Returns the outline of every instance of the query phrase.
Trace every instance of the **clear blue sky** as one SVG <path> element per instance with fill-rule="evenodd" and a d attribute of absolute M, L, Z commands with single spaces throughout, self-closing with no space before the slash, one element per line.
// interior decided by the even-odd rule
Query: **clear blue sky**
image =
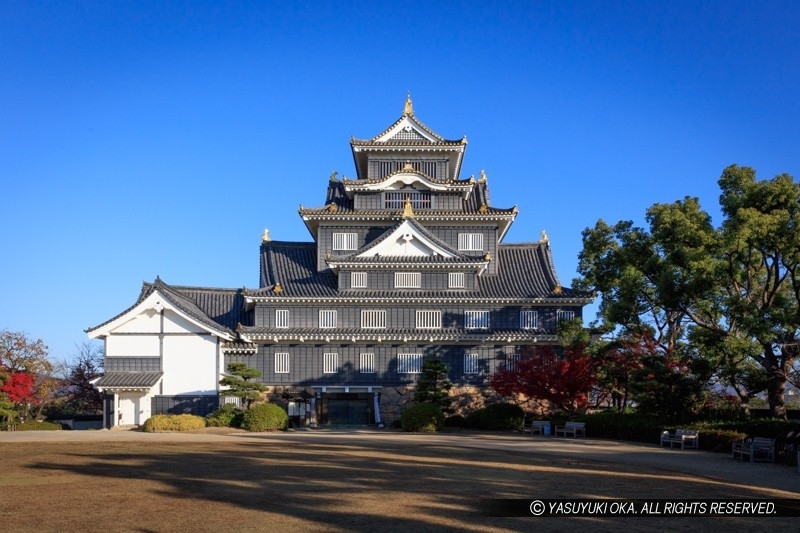
<path fill-rule="evenodd" d="M 538 240 L 542 228 L 548 232 L 561 282 L 567 286 L 575 275 L 582 230 L 599 220 L 641 219 L 649 205 L 696 195 L 712 214 L 717 215 L 717 178 L 731 162 L 756 168 L 763 179 L 785 172 L 800 178 L 800 3 L 792 1 L 374 2 L 24 2 L 0 1 L 0 152 L 2 261 L 0 265 L 0 329 L 21 330 L 48 343 L 53 359 L 65 359 L 86 339 L 84 332 L 132 305 L 143 282 L 159 277 L 171 284 L 223 287 L 257 287 L 260 234 L 267 227 L 275 240 L 311 240 L 296 207 L 322 205 L 330 171 L 355 176 L 348 140 L 375 136 L 400 116 L 407 91 L 411 91 L 417 117 L 445 138 L 469 137 L 462 177 L 487 171 L 494 206 L 519 208 L 520 213 L 505 242 Z"/>

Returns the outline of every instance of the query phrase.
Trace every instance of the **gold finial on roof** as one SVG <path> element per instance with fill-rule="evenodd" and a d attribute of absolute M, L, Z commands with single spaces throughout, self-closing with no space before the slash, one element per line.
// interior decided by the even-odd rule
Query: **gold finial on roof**
<path fill-rule="evenodd" d="M 411 99 L 410 92 L 409 90 L 405 104 L 403 115 L 404 116 L 413 116 L 414 114 L 412 101 Z"/>
<path fill-rule="evenodd" d="M 237 330 L 237 332 L 241 331 L 242 327 L 242 324 L 239 322 L 237 322 L 236 332 Z"/>
<path fill-rule="evenodd" d="M 492 260 L 491 254 L 488 252 L 487 252 L 484 258 L 487 262 L 488 262 Z"/>
<path fill-rule="evenodd" d="M 267 229 L 265 229 L 261 237 L 262 243 L 266 243 L 271 242 L 271 239 L 269 235 L 269 230 Z"/>
<path fill-rule="evenodd" d="M 540 243 L 544 244 L 548 244 L 549 243 L 549 239 L 547 235 L 545 230 L 542 230 L 541 232 L 541 236 Z"/>
<path fill-rule="evenodd" d="M 336 203 L 331 203 L 330 205 L 329 203 L 327 210 L 330 212 L 336 212 L 338 209 L 338 207 Z"/>
<path fill-rule="evenodd" d="M 487 181 L 487 177 L 484 170 L 481 170 L 480 173 L 480 177 L 479 181 L 480 183 L 484 183 Z"/>
<path fill-rule="evenodd" d="M 562 293 L 562 288 L 560 284 L 556 284 L 556 285 L 553 290 L 553 293 L 559 295 Z"/>
<path fill-rule="evenodd" d="M 486 214 L 488 211 L 488 207 L 484 204 L 482 205 L 481 205 L 478 211 L 482 214 Z"/>
<path fill-rule="evenodd" d="M 414 170 L 413 166 L 410 161 L 406 161 L 404 166 L 403 171 L 412 171 Z"/>
<path fill-rule="evenodd" d="M 332 182 L 338 181 L 337 177 L 338 173 L 338 172 L 334 170 L 330 175 L 329 180 Z"/>
<path fill-rule="evenodd" d="M 404 209 L 402 214 L 402 218 L 405 219 L 414 218 L 414 212 L 413 214 L 412 204 L 410 200 L 406 200 L 405 204 L 404 205 Z"/>
<path fill-rule="evenodd" d="M 283 291 L 282 287 L 280 283 L 281 282 L 276 282 L 273 288 L 273 292 L 276 293 L 282 293 Z"/>

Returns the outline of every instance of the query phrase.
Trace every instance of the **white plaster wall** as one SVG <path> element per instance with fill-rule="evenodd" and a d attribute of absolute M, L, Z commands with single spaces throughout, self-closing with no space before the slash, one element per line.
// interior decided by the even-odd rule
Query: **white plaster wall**
<path fill-rule="evenodd" d="M 160 316 L 154 309 L 149 309 L 136 316 L 124 323 L 114 328 L 114 332 L 139 333 L 158 333 L 160 330 Z"/>
<path fill-rule="evenodd" d="M 193 323 L 170 310 L 165 310 L 164 315 L 164 330 L 166 333 L 185 332 L 193 332 L 198 333 L 206 331 Z"/>
<path fill-rule="evenodd" d="M 117 408 L 114 415 L 115 425 L 142 425 L 151 415 L 151 399 L 153 395 L 151 392 L 144 394 L 140 392 L 120 392 L 117 397 Z M 121 422 L 119 416 L 120 411 L 122 414 Z"/>
<path fill-rule="evenodd" d="M 158 333 L 146 335 L 109 335 L 106 339 L 106 354 L 108 357 L 121 356 L 159 356 L 159 342 Z"/>
<path fill-rule="evenodd" d="M 218 378 L 217 368 L 218 352 L 216 337 L 209 335 L 181 335 L 171 336 L 167 335 L 164 339 L 164 352 L 162 364 L 164 373 L 162 394 L 167 395 L 192 394 L 213 394 L 217 392 Z"/>

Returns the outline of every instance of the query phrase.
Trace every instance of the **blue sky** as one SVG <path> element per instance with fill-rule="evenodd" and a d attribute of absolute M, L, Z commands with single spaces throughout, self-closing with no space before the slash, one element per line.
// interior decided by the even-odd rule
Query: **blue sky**
<path fill-rule="evenodd" d="M 0 328 L 23 331 L 48 343 L 53 359 L 67 358 L 85 338 L 84 330 L 110 318 L 134 303 L 142 283 L 158 276 L 170 284 L 222 287 L 257 287 L 259 237 L 266 227 L 275 240 L 311 240 L 296 207 L 322 205 L 330 172 L 354 176 L 349 137 L 370 138 L 398 119 L 410 90 L 417 117 L 445 138 L 469 138 L 462 178 L 486 170 L 494 206 L 518 206 L 520 213 L 505 242 L 536 241 L 542 228 L 549 234 L 559 275 L 566 286 L 574 278 L 582 231 L 600 219 L 642 221 L 647 206 L 696 195 L 717 220 L 717 181 L 724 167 L 733 163 L 755 167 L 762 179 L 786 172 L 800 178 L 800 3 L 790 1 L 378 2 L 0 2 L 0 244 Z"/>

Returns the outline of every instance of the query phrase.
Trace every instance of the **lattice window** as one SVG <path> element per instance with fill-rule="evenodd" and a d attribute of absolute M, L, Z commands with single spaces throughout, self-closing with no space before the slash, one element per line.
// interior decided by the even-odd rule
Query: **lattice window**
<path fill-rule="evenodd" d="M 417 272 L 396 272 L 395 275 L 395 283 L 394 281 L 395 288 L 421 288 L 421 273 Z"/>
<path fill-rule="evenodd" d="M 333 239 L 332 248 L 335 251 L 357 250 L 358 237 L 357 233 L 333 233 L 332 238 Z"/>
<path fill-rule="evenodd" d="M 274 369 L 275 373 L 289 373 L 290 369 L 290 353 L 274 353 Z"/>
<path fill-rule="evenodd" d="M 381 329 L 386 327 L 386 310 L 361 310 L 361 325 L 362 329 Z"/>
<path fill-rule="evenodd" d="M 384 205 L 386 209 L 404 209 L 406 202 L 410 202 L 413 209 L 431 209 L 431 193 L 427 191 L 400 191 L 396 192 L 384 192 Z"/>
<path fill-rule="evenodd" d="M 360 373 L 365 374 L 371 374 L 375 373 L 375 358 L 374 353 L 360 353 L 359 367 Z"/>
<path fill-rule="evenodd" d="M 416 310 L 416 329 L 441 329 L 441 310 Z"/>
<path fill-rule="evenodd" d="M 477 374 L 479 371 L 479 354 L 464 354 L 464 358 L 463 362 L 464 366 L 464 374 Z"/>
<path fill-rule="evenodd" d="M 398 357 L 398 373 L 405 374 L 412 374 L 421 373 L 423 354 L 398 354 L 397 359 Z"/>
<path fill-rule="evenodd" d="M 351 272 L 351 288 L 368 288 L 367 277 L 367 272 Z"/>
<path fill-rule="evenodd" d="M 557 310 L 556 315 L 556 319 L 557 323 L 564 321 L 571 321 L 575 319 L 575 312 L 570 310 Z"/>
<path fill-rule="evenodd" d="M 289 328 L 289 310 L 276 310 L 275 315 L 275 328 Z"/>
<path fill-rule="evenodd" d="M 323 373 L 327 374 L 338 373 L 338 353 L 323 353 Z"/>
<path fill-rule="evenodd" d="M 337 328 L 337 310 L 319 310 L 319 328 Z"/>
<path fill-rule="evenodd" d="M 531 310 L 521 310 L 520 313 L 520 329 L 538 329 L 539 325 L 538 312 Z"/>
<path fill-rule="evenodd" d="M 478 310 L 469 310 L 465 311 L 464 320 L 464 325 L 465 329 L 488 329 L 490 326 L 490 311 Z"/>
<path fill-rule="evenodd" d="M 483 239 L 484 235 L 481 233 L 460 233 L 458 236 L 458 249 L 461 251 L 483 251 L 484 247 Z"/>
<path fill-rule="evenodd" d="M 457 272 L 453 273 L 448 273 L 448 288 L 465 288 L 465 274 L 462 272 Z"/>
<path fill-rule="evenodd" d="M 521 358 L 521 354 L 508 354 L 506 358 L 506 369 L 511 371 L 515 371 L 518 369 Z"/>

